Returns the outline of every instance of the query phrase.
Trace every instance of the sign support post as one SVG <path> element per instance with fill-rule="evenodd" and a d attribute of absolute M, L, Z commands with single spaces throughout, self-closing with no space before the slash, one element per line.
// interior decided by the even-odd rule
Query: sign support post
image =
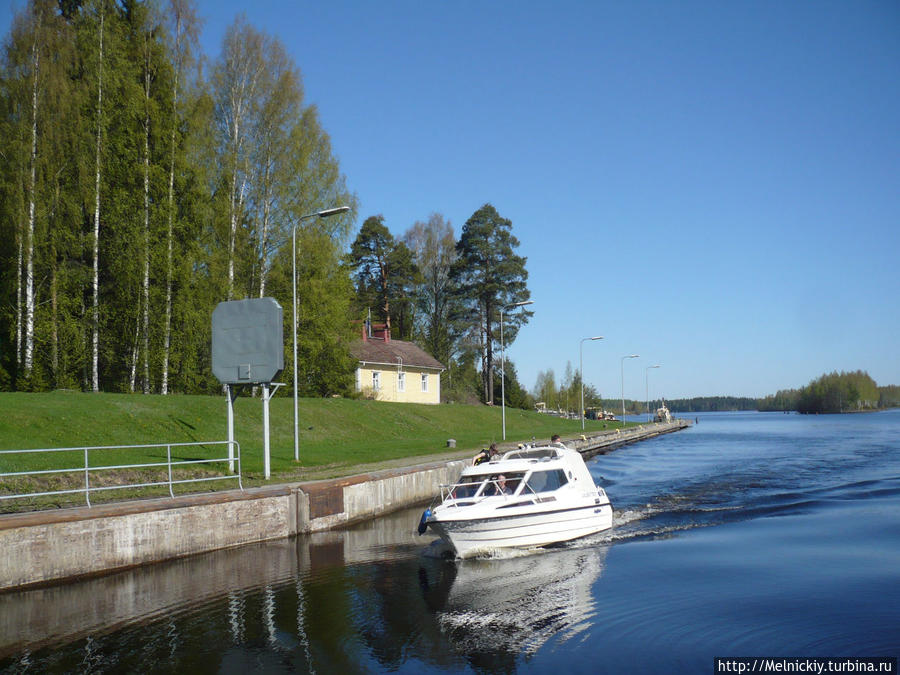
<path fill-rule="evenodd" d="M 225 390 L 228 406 L 227 405 L 228 446 L 229 472 L 234 473 L 234 408 L 233 403 L 237 396 L 237 390 L 228 384 L 225 384 Z"/>
<path fill-rule="evenodd" d="M 279 387 L 283 386 L 283 383 L 262 383 L 262 390 L 263 418 L 263 443 L 264 465 L 264 477 L 267 481 L 270 477 L 270 455 L 269 410 L 269 402 Z"/>

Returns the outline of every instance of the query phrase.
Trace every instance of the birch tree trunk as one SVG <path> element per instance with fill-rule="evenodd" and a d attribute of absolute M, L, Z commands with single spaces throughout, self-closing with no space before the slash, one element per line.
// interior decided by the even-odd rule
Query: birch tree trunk
<path fill-rule="evenodd" d="M 37 130 L 39 54 L 37 48 L 37 44 L 40 27 L 40 14 L 38 14 L 33 36 L 32 49 L 32 104 L 31 135 L 28 218 L 24 245 L 25 263 L 25 336 L 23 370 L 25 377 L 30 377 L 33 368 L 35 299 L 34 284 L 34 242 Z"/>
<path fill-rule="evenodd" d="M 140 338 L 141 316 L 139 311 L 136 315 L 136 321 L 130 362 L 129 385 L 129 393 L 135 393 L 137 365 L 139 358 L 139 344 Z"/>
<path fill-rule="evenodd" d="M 481 339 L 482 375 L 482 380 L 484 399 L 486 403 L 489 401 L 488 395 L 487 374 L 488 369 L 487 346 L 487 339 L 486 324 L 480 320 L 480 325 L 479 330 Z M 479 305 L 479 312 L 486 316 L 486 310 L 483 305 Z"/>
<path fill-rule="evenodd" d="M 237 234 L 237 222 L 238 214 L 242 212 L 246 187 L 246 179 L 243 179 L 238 194 L 236 208 L 233 209 L 232 216 L 232 224 L 229 253 L 229 285 L 228 300 L 234 298 L 234 278 L 235 256 L 235 249 Z"/>
<path fill-rule="evenodd" d="M 149 146 L 150 124 L 149 114 L 150 100 L 150 61 L 149 46 L 146 42 L 148 38 L 145 32 L 144 92 L 145 96 L 144 138 L 144 264 L 142 286 L 142 309 L 143 321 L 142 325 L 143 367 L 143 394 L 150 394 L 149 347 L 149 298 L 150 276 L 150 239 L 149 204 Z"/>
<path fill-rule="evenodd" d="M 51 329 L 51 365 L 53 376 L 54 387 L 58 386 L 59 374 L 59 342 L 58 319 L 58 273 L 55 261 L 51 269 L 50 287 L 52 320 Z"/>
<path fill-rule="evenodd" d="M 260 246 L 260 285 L 259 298 L 265 297 L 265 288 L 267 276 L 267 257 L 269 220 L 271 207 L 270 192 L 270 166 L 267 161 L 265 166 L 264 177 L 263 210 L 263 219 Z"/>
<path fill-rule="evenodd" d="M 181 52 L 181 36 L 182 16 L 179 6 L 172 4 L 175 15 L 175 37 L 174 50 L 175 64 L 173 80 L 172 105 L 172 126 L 170 140 L 170 166 L 168 186 L 168 212 L 167 235 L 165 314 L 163 332 L 163 347 L 160 391 L 162 395 L 168 395 L 168 377 L 171 336 L 173 270 L 174 202 L 174 184 L 178 96 L 178 83 L 183 60 Z"/>
<path fill-rule="evenodd" d="M 51 275 L 50 284 L 51 306 L 51 365 L 54 388 L 58 388 L 60 379 L 59 356 L 59 315 L 58 292 L 58 278 L 59 274 L 58 263 L 58 255 L 55 237 L 50 236 L 50 253 Z M 57 175 L 53 204 L 50 216 L 50 223 L 56 224 L 60 198 L 60 187 Z"/>
<path fill-rule="evenodd" d="M 142 285 L 142 305 L 143 323 L 142 327 L 143 359 L 143 394 L 150 394 L 149 347 L 149 299 L 150 277 L 150 242 L 149 219 L 149 119 L 145 119 L 145 128 L 144 149 L 145 153 L 144 162 L 144 265 Z"/>
<path fill-rule="evenodd" d="M 237 224 L 236 226 L 237 217 L 235 205 L 236 199 L 237 165 L 237 158 L 235 152 L 235 160 L 232 166 L 232 171 L 230 195 L 230 226 L 228 256 L 228 274 L 227 297 L 226 299 L 230 301 L 233 297 L 234 273 L 234 255 Z"/>
<path fill-rule="evenodd" d="M 93 237 L 93 276 L 92 283 L 93 293 L 92 316 L 92 364 L 91 387 L 94 392 L 99 392 L 99 375 L 98 368 L 99 346 L 99 240 L 100 218 L 100 161 L 102 118 L 102 79 L 104 12 L 101 4 L 100 14 L 97 117 L 97 125 L 95 167 L 95 203 Z"/>
<path fill-rule="evenodd" d="M 17 252 L 17 279 L 16 302 L 17 307 L 16 314 L 16 361 L 17 369 L 22 369 L 23 346 L 23 337 L 24 309 L 23 294 L 24 290 L 23 285 L 23 233 L 22 221 L 19 221 L 17 237 L 18 241 Z"/>

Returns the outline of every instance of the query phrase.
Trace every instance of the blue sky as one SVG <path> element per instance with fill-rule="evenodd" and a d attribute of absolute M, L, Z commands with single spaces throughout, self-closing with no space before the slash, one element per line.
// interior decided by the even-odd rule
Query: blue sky
<path fill-rule="evenodd" d="M 303 73 L 307 101 L 317 104 L 348 183 L 361 202 L 361 219 L 380 212 L 396 236 L 434 211 L 450 219 L 458 234 L 466 219 L 486 201 L 511 220 L 527 262 L 535 315 L 507 352 L 529 390 L 542 369 L 563 375 L 567 362 L 578 368 L 580 338 L 603 334 L 606 340 L 584 344 L 585 377 L 607 397 L 620 395 L 620 356 L 637 352 L 642 358 L 625 362 L 625 396 L 643 400 L 647 365 L 662 364 L 649 374 L 651 396 L 761 395 L 804 384 L 826 371 L 865 369 L 882 385 L 900 381 L 900 2 L 863 2 L 347 2 L 203 2 L 198 5 L 205 22 L 202 43 L 208 58 L 217 58 L 225 29 L 242 10 L 254 26 L 282 39 Z"/>

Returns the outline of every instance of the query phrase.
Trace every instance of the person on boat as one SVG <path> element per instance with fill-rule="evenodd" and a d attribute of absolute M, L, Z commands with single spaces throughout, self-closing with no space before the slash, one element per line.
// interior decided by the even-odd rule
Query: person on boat
<path fill-rule="evenodd" d="M 485 461 L 489 461 L 495 457 L 498 453 L 498 451 L 495 443 L 492 443 L 488 449 L 484 449 L 477 455 L 473 459 L 473 465 L 478 465 Z"/>
<path fill-rule="evenodd" d="M 506 485 L 506 479 L 504 475 L 500 474 L 497 480 L 496 487 L 496 494 L 501 495 L 511 495 L 513 492 L 511 488 Z"/>
<path fill-rule="evenodd" d="M 551 444 L 562 444 L 561 437 L 557 434 L 553 434 L 551 438 Z"/>

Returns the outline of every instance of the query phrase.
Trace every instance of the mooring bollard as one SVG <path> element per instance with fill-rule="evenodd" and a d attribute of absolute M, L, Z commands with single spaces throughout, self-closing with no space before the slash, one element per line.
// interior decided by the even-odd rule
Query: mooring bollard
<path fill-rule="evenodd" d="M 451 438 L 447 440 L 447 447 L 450 448 L 455 448 L 456 446 L 456 440 Z"/>

